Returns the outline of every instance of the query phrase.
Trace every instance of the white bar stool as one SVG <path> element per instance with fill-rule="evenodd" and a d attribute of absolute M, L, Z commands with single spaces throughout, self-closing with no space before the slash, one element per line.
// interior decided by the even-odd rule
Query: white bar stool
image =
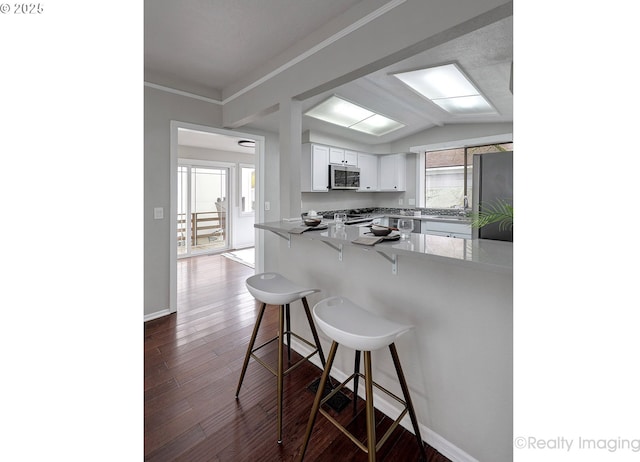
<path fill-rule="evenodd" d="M 397 337 L 410 330 L 412 326 L 400 324 L 380 317 L 365 310 L 343 297 L 331 297 L 321 301 L 313 307 L 313 315 L 320 329 L 333 340 L 332 344 L 312 408 L 301 452 L 300 462 L 303 460 L 318 412 L 323 415 L 346 435 L 362 450 L 367 453 L 369 462 L 376 461 L 376 452 L 383 445 L 405 415 L 409 413 L 422 458 L 426 462 L 427 459 L 416 416 L 394 342 Z M 357 379 L 362 376 L 365 382 L 366 405 L 367 447 L 323 409 L 322 405 L 350 381 L 354 379 L 354 405 L 357 398 Z M 404 401 L 372 380 L 371 351 L 379 349 L 389 347 L 404 397 Z M 376 445 L 375 421 L 373 399 L 373 386 L 384 392 L 404 406 L 404 410 Z M 323 399 L 322 396 L 339 343 L 356 350 L 355 372 L 337 387 Z M 364 375 L 359 373 L 359 357 L 362 350 L 364 354 Z"/>
<path fill-rule="evenodd" d="M 283 391 L 283 377 L 318 352 L 323 367 L 325 363 L 325 359 L 316 329 L 306 297 L 311 294 L 319 291 L 319 289 L 312 289 L 299 286 L 277 273 L 261 273 L 246 279 L 246 285 L 248 290 L 262 305 L 255 324 L 245 357 L 236 393 L 237 400 L 250 358 L 254 359 L 277 377 L 277 411 L 278 443 L 282 443 L 282 413 Z M 261 321 L 267 305 L 279 305 L 279 326 L 277 336 L 254 348 L 255 342 Z M 297 334 L 291 331 L 290 322 L 290 304 L 297 300 L 301 300 L 316 344 L 311 343 Z M 256 351 L 276 340 L 278 341 L 278 362 L 276 371 L 255 354 Z M 291 365 L 291 335 L 313 348 L 313 352 Z M 287 338 L 288 362 L 289 367 L 284 371 L 283 358 L 283 338 L 285 334 Z M 286 330 L 284 325 L 286 320 Z"/>

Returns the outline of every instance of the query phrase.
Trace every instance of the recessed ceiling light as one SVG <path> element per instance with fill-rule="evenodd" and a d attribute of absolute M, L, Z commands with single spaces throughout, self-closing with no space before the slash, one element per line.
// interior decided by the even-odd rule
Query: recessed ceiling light
<path fill-rule="evenodd" d="M 240 140 L 239 142 L 238 140 L 238 145 L 243 147 L 254 148 L 255 146 L 255 141 L 253 140 Z"/>
<path fill-rule="evenodd" d="M 405 124 L 395 121 L 337 96 L 334 95 L 304 113 L 305 115 L 337 125 L 377 136 L 381 136 L 405 126 Z"/>
<path fill-rule="evenodd" d="M 465 115 L 488 114 L 496 114 L 497 112 L 494 108 L 456 64 L 447 64 L 447 65 L 393 74 L 397 78 L 416 92 L 435 103 L 444 110 L 452 114 Z"/>

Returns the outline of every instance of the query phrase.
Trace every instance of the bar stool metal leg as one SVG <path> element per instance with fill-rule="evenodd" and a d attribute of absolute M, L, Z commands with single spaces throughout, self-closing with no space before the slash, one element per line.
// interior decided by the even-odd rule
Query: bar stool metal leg
<path fill-rule="evenodd" d="M 373 400 L 373 384 L 371 362 L 371 351 L 364 351 L 364 358 L 366 401 L 367 440 L 368 458 L 369 462 L 376 462 L 376 445 L 375 422 L 375 418 Z"/>
<path fill-rule="evenodd" d="M 314 322 L 312 316 L 306 297 L 304 297 L 300 300 L 302 300 L 303 305 L 314 340 L 323 368 L 325 367 L 326 363 L 322 348 L 320 342 L 317 330 Z"/>
<path fill-rule="evenodd" d="M 259 314 L 249 343 L 236 393 L 237 400 L 250 358 L 252 358 L 276 376 L 277 388 L 277 442 L 282 444 L 283 417 L 284 377 L 301 365 L 303 361 L 308 361 L 314 354 L 319 353 L 324 366 L 325 363 L 321 345 L 310 312 L 306 296 L 320 290 L 299 286 L 278 273 L 259 273 L 246 280 L 247 289 L 262 306 Z M 291 320 L 291 303 L 301 299 L 314 336 L 315 345 L 305 338 L 292 331 Z M 278 323 L 277 336 L 256 347 L 255 345 L 258 331 L 267 306 L 274 308 L 278 306 Z M 291 342 L 293 336 L 312 348 L 312 352 L 292 363 Z M 277 342 L 277 368 L 273 367 L 264 355 L 258 355 L 257 351 L 275 341 Z M 284 357 L 284 348 L 286 342 L 287 358 Z"/>
<path fill-rule="evenodd" d="M 257 335 L 261 321 L 263 317 L 266 307 L 266 303 L 262 303 L 262 305 L 255 324 L 245 357 L 235 397 L 237 400 L 240 390 L 247 368 L 250 359 Z"/>
<path fill-rule="evenodd" d="M 290 309 L 290 305 L 286 303 L 285 310 L 285 314 L 286 324 L 285 328 L 287 333 L 287 352 L 288 362 L 290 365 L 291 359 L 291 330 Z"/>
<path fill-rule="evenodd" d="M 337 342 L 333 341 L 330 350 L 324 370 L 320 380 L 312 408 L 303 443 L 300 452 L 300 462 L 304 461 L 304 457 L 320 406 L 325 386 L 331 370 L 338 346 Z"/>
<path fill-rule="evenodd" d="M 426 462 L 427 458 L 422 438 L 420 434 L 417 418 L 409 392 L 408 386 L 404 376 L 397 351 L 394 343 L 390 343 L 389 347 L 393 361 L 398 377 L 411 420 L 414 430 L 415 436 L 418 442 L 422 459 Z"/>
<path fill-rule="evenodd" d="M 279 308 L 279 320 L 278 343 L 278 354 L 277 377 L 277 440 L 278 444 L 282 444 L 282 412 L 283 390 L 283 339 L 284 325 L 285 307 L 281 305 Z"/>
<path fill-rule="evenodd" d="M 378 316 L 365 310 L 344 297 L 334 296 L 323 300 L 314 306 L 313 315 L 319 327 L 333 342 L 329 360 L 321 378 L 301 451 L 302 462 L 318 412 L 325 417 L 354 443 L 361 450 L 366 453 L 368 462 L 375 462 L 377 458 L 376 451 L 382 447 L 396 430 L 405 416 L 409 413 L 419 448 L 421 460 L 426 461 L 426 453 L 419 430 L 417 418 L 395 346 L 394 339 L 410 330 L 412 326 L 398 323 Z M 322 405 L 354 379 L 354 416 L 357 410 L 358 377 L 364 378 L 365 394 L 366 444 L 326 411 Z M 384 347 L 389 347 L 404 398 L 398 396 L 374 381 L 372 371 L 372 351 L 376 351 Z M 355 350 L 354 373 L 330 392 L 326 397 L 322 398 L 329 375 L 338 342 Z M 376 424 L 373 389 L 375 387 L 403 406 L 402 410 L 378 441 L 376 433 Z M 364 369 L 361 375 L 359 370 L 362 351 L 364 354 Z"/>
<path fill-rule="evenodd" d="M 358 391 L 359 379 L 359 375 L 361 354 L 361 350 L 356 350 L 355 354 L 354 373 L 354 382 L 353 405 L 353 411 L 355 415 L 357 408 Z"/>

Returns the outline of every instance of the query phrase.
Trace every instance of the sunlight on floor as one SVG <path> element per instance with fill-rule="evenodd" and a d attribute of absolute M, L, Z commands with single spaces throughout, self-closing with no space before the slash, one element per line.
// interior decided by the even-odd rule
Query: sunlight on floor
<path fill-rule="evenodd" d="M 255 248 L 251 248 L 236 250 L 221 254 L 225 257 L 243 264 L 252 268 L 255 268 Z"/>

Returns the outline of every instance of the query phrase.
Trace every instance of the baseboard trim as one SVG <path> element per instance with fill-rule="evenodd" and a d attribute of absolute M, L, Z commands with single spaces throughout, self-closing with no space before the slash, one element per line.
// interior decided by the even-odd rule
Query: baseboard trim
<path fill-rule="evenodd" d="M 144 315 L 144 322 L 145 322 L 159 318 L 168 315 L 172 313 L 169 309 L 165 309 L 148 314 Z"/>
<path fill-rule="evenodd" d="M 418 421 L 421 434 L 424 441 L 444 456 L 453 462 L 479 462 L 479 461 Z M 394 419 L 400 415 L 401 410 L 393 402 L 386 399 L 384 394 L 377 393 L 374 387 L 374 395 L 375 407 L 387 416 Z M 292 349 L 303 356 L 309 355 L 312 351 L 309 346 L 293 338 L 291 342 Z M 331 371 L 333 377 L 340 382 L 344 381 L 352 373 L 346 374 L 334 366 Z M 401 420 L 400 424 L 413 434 L 413 429 L 408 415 Z M 322 369 L 322 365 L 317 354 L 309 359 L 313 364 Z M 358 395 L 364 398 L 364 387 L 360 387 Z M 345 387 L 352 391 L 354 390 L 349 384 Z"/>

